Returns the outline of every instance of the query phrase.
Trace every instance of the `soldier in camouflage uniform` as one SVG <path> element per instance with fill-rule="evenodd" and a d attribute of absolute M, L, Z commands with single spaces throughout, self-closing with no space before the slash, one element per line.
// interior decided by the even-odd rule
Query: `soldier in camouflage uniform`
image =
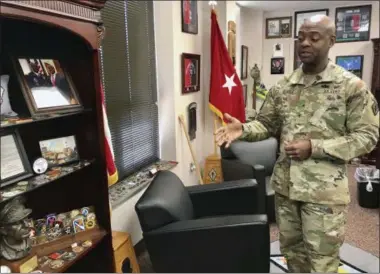
<path fill-rule="evenodd" d="M 337 272 L 339 264 L 339 249 L 344 242 L 347 205 L 350 201 L 346 164 L 350 160 L 373 150 L 379 137 L 379 111 L 377 102 L 365 83 L 354 75 L 328 60 L 328 53 L 335 41 L 335 25 L 327 16 L 315 16 L 300 27 L 299 38 L 300 45 L 298 50 L 303 66 L 281 80 L 271 88 L 255 121 L 244 124 L 227 114 L 225 115 L 229 123 L 215 132 L 218 145 L 229 146 L 232 141 L 239 139 L 250 141 L 257 141 L 280 134 L 280 153 L 271 180 L 275 193 L 277 223 L 280 231 L 280 247 L 287 260 L 289 271 L 301 273 L 312 272 Z"/>

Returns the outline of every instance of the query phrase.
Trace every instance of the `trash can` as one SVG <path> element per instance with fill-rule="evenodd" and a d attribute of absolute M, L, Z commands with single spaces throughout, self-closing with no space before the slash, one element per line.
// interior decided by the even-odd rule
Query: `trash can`
<path fill-rule="evenodd" d="M 357 184 L 357 197 L 359 205 L 364 208 L 379 208 L 380 204 L 380 171 L 373 167 L 361 166 L 356 169 L 355 173 L 355 177 Z"/>

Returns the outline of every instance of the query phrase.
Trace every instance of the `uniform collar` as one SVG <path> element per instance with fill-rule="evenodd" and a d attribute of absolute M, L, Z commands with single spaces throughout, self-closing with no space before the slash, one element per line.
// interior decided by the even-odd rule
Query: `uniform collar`
<path fill-rule="evenodd" d="M 314 83 L 325 82 L 330 82 L 334 81 L 335 77 L 333 76 L 335 75 L 334 70 L 336 69 L 336 65 L 329 59 L 329 61 L 324 71 L 321 72 L 316 75 L 316 82 Z M 297 84 L 304 85 L 304 74 L 301 65 L 301 67 L 295 70 L 289 77 L 289 82 L 292 84 Z"/>

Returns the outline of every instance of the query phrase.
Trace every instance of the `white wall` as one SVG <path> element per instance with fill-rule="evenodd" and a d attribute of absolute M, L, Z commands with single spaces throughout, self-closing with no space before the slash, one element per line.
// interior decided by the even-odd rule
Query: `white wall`
<path fill-rule="evenodd" d="M 275 84 L 283 75 L 270 75 L 270 60 L 272 56 L 272 49 L 274 44 L 279 43 L 283 44 L 284 48 L 285 68 L 285 75 L 289 74 L 293 71 L 294 49 L 294 38 L 288 38 L 284 39 L 264 39 L 263 44 L 263 50 L 262 54 L 263 58 L 262 80 L 267 87 L 268 88 Z M 335 62 L 335 57 L 338 55 L 364 55 L 363 74 L 363 79 L 370 87 L 371 83 L 373 60 L 373 49 L 371 40 L 364 42 L 337 43 L 330 51 L 330 59 Z M 343 2 L 338 7 L 372 4 L 371 33 L 371 38 L 379 38 L 379 1 L 359 1 L 355 4 L 351 3 L 348 5 Z M 293 31 L 294 29 L 294 14 L 295 10 L 287 10 L 289 11 L 267 12 L 264 13 L 264 18 L 269 18 L 287 16 L 293 16 Z M 329 8 L 329 16 L 335 21 L 335 6 Z M 265 32 L 265 23 L 262 28 Z M 324 8 L 322 4 L 320 8 Z"/>
<path fill-rule="evenodd" d="M 183 114 L 187 123 L 187 106 L 193 102 L 197 102 L 197 137 L 192 143 L 197 159 L 203 167 L 205 157 L 213 153 L 213 117 L 208 108 L 209 80 L 210 72 L 210 52 L 211 10 L 207 1 L 198 1 L 198 35 L 183 33 L 181 25 L 181 1 L 154 1 L 154 17 L 156 41 L 156 50 L 157 72 L 159 116 L 161 158 L 165 160 L 176 160 L 180 164 L 173 170 L 186 185 L 194 185 L 198 183 L 196 172 L 190 172 L 190 165 L 193 161 L 185 136 L 178 120 L 178 115 Z M 112 229 L 130 233 L 134 244 L 142 239 L 142 232 L 134 208 L 135 204 L 142 194 L 144 190 L 125 203 L 112 211 Z M 185 95 L 181 94 L 181 53 L 201 54 L 201 88 L 198 92 Z M 218 22 L 225 37 L 226 31 L 226 1 L 217 1 Z"/>

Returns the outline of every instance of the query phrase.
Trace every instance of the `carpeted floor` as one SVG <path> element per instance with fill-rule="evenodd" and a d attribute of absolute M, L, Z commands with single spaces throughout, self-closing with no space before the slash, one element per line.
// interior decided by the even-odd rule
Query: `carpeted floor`
<path fill-rule="evenodd" d="M 353 176 L 355 170 L 355 166 L 349 166 L 349 183 L 351 198 L 351 202 L 348 211 L 348 217 L 346 231 L 346 237 L 345 242 L 372 254 L 377 257 L 379 257 L 379 209 L 367 209 L 360 207 L 357 201 L 357 186 Z M 138 258 L 142 274 L 143 273 L 152 273 L 153 271 L 148 253 L 145 250 Z M 278 229 L 276 224 L 272 224 L 270 233 L 271 237 L 271 242 L 278 241 Z"/>

